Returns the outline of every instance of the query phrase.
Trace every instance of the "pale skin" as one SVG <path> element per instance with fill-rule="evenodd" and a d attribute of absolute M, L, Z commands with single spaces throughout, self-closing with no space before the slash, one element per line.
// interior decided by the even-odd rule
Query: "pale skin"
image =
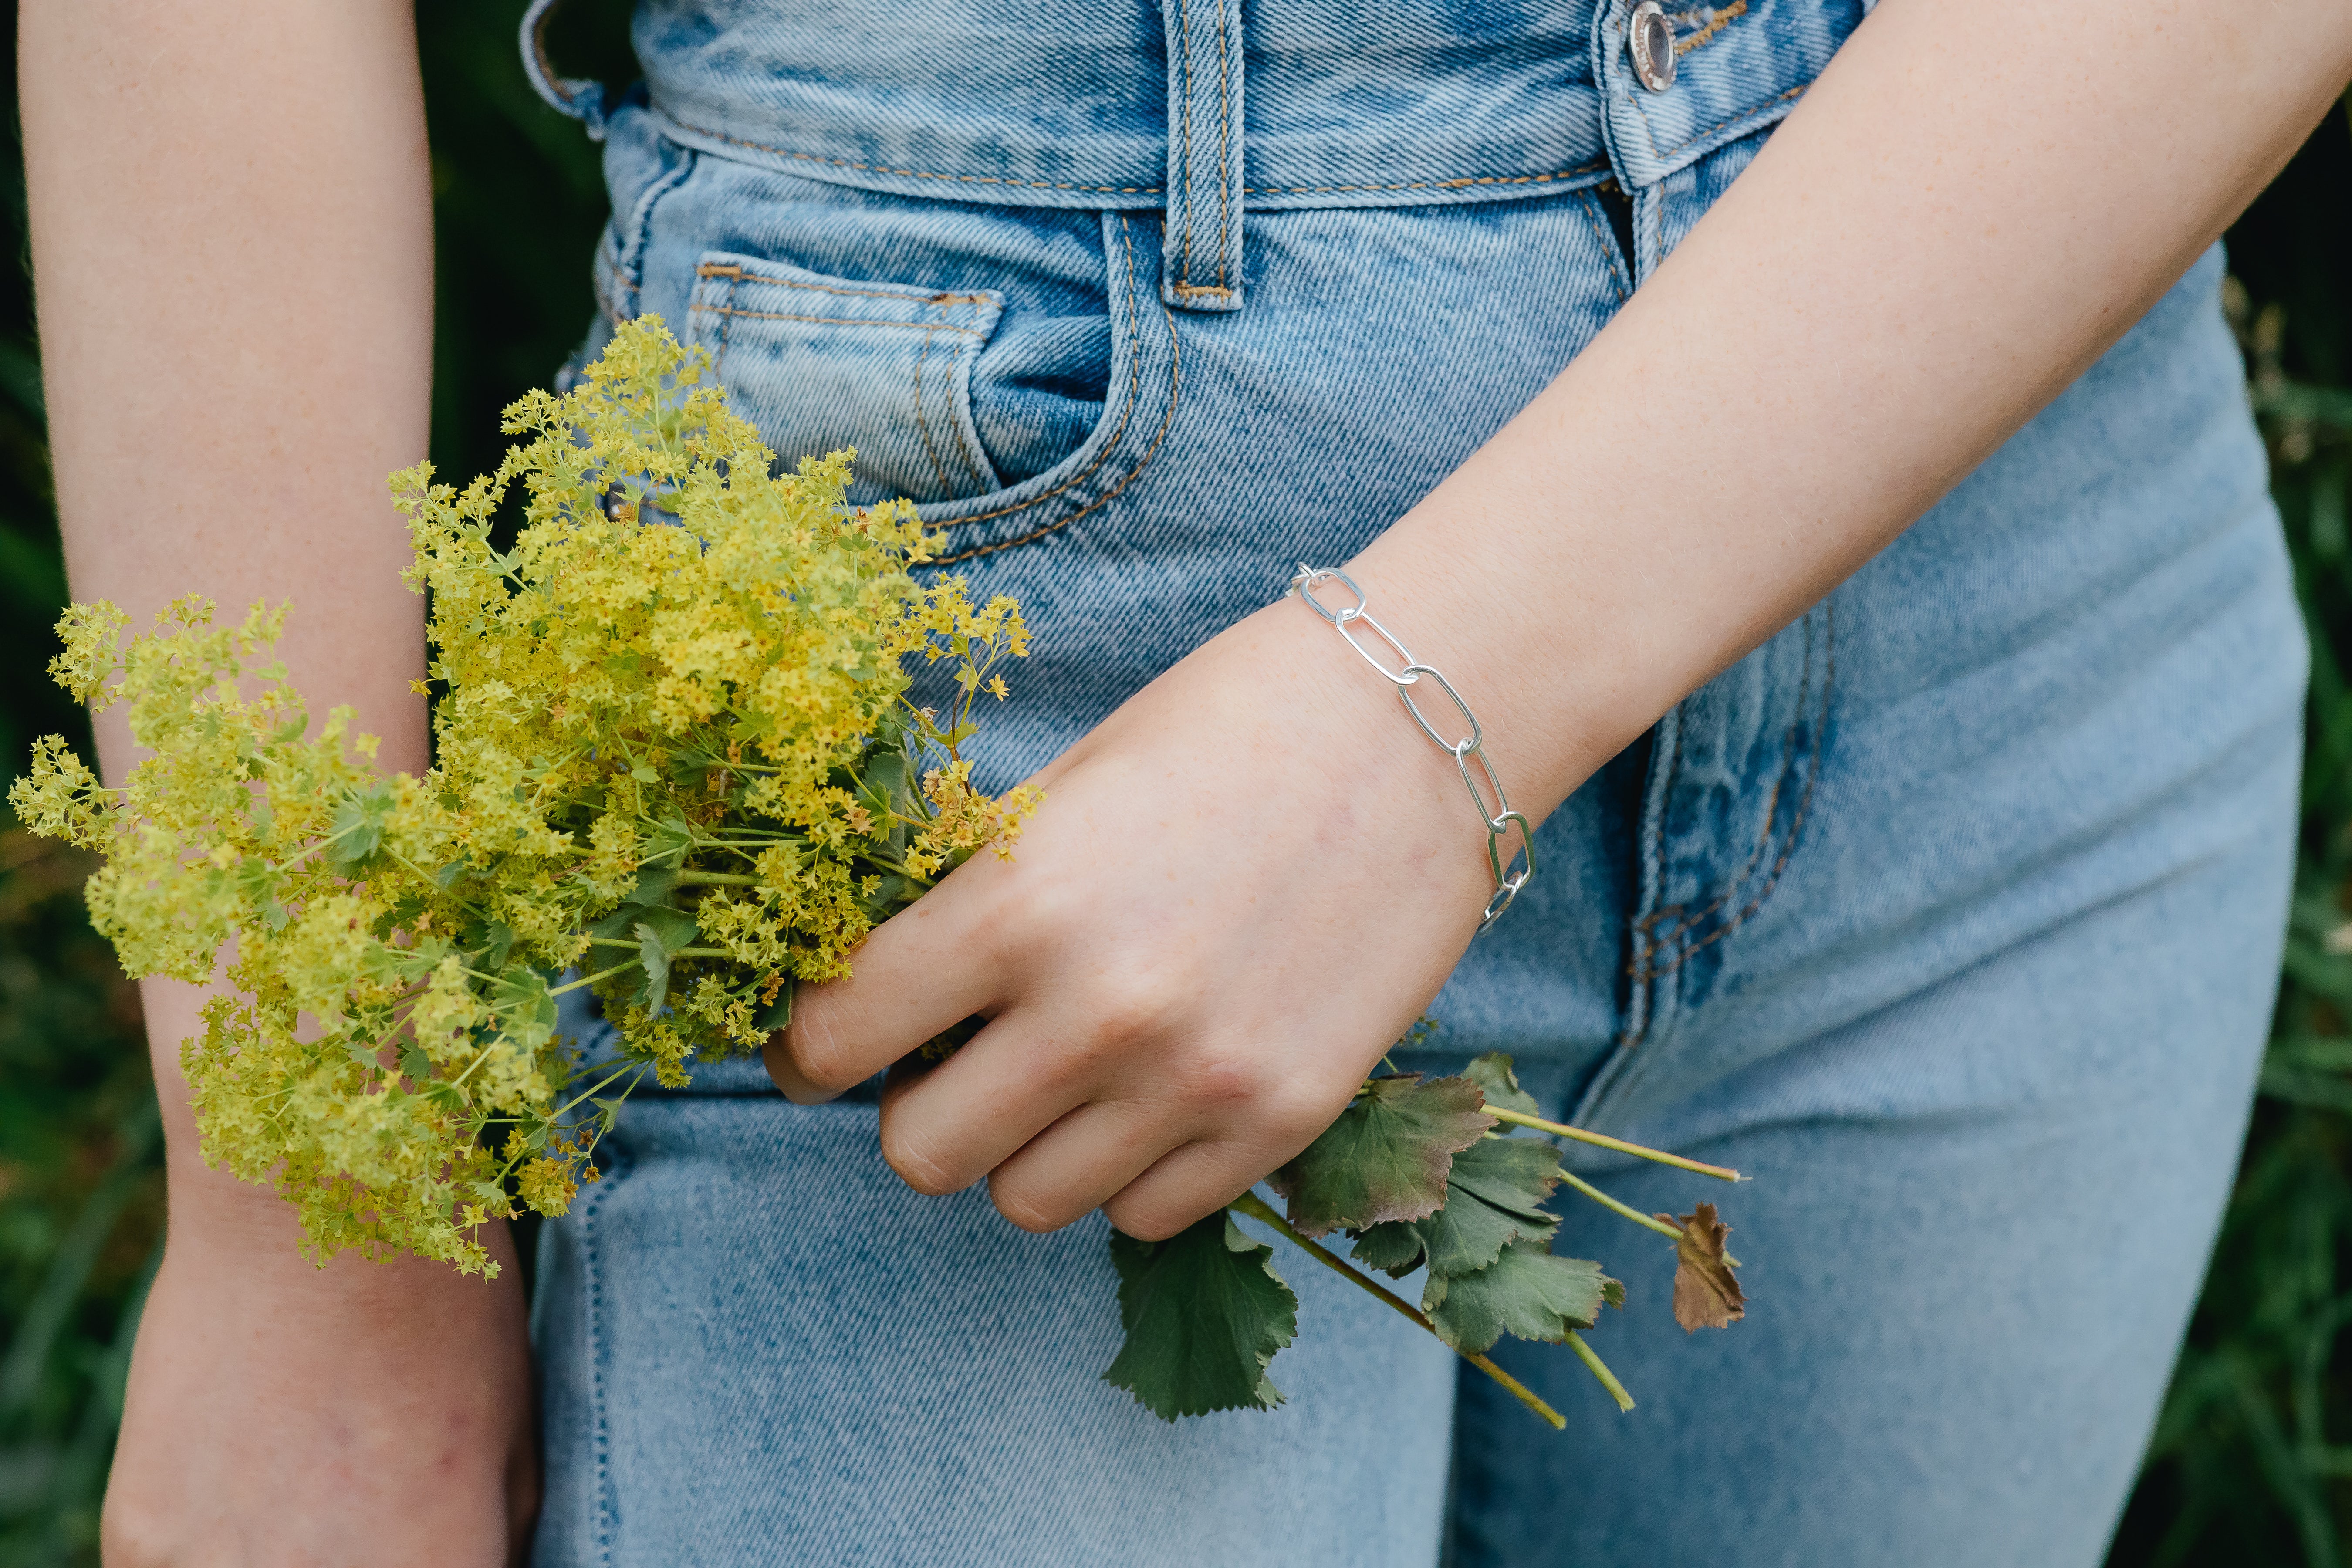
<path fill-rule="evenodd" d="M 1741 178 L 1607 330 L 1511 425 L 1347 568 L 1414 649 L 1443 666 L 1478 710 L 1515 804 L 1538 821 L 1681 696 L 1790 619 L 1895 536 L 2125 331 L 2273 174 L 2352 77 L 2352 12 L 2336 0 L 2184 4 L 1885 0 Z M 979 858 L 867 941 L 852 980 L 809 991 L 768 1064 L 793 1099 L 818 1100 L 867 1076 L 970 1013 L 992 1022 L 959 1057 L 887 1096 L 883 1152 L 916 1188 L 944 1194 L 982 1180 L 1015 1225 L 1050 1230 L 1098 1207 L 1136 1236 L 1164 1237 L 1237 1194 L 1314 1136 L 1439 987 L 1473 932 L 1489 879 L 1456 773 L 1327 626 L 1282 603 L 1224 632 L 1140 693 L 1040 776 L 1049 796 L 1011 863 Z M 394 769 L 424 763 L 420 605 L 395 580 L 406 552 L 382 479 L 425 450 L 431 297 L 427 167 L 409 14 L 394 0 L 27 0 L 19 14 L 27 170 L 58 487 L 74 592 L 145 614 L 181 593 L 297 602 L 285 655 L 302 689 L 353 703 Z M 414 1262 L 310 1268 L 278 1200 L 201 1166 L 175 1062 L 198 995 L 155 982 L 144 990 L 170 1142 L 171 1238 L 139 1341 L 104 1528 L 111 1564 L 500 1563 L 518 1549 L 537 1497 L 521 1304 L 512 1272 L 489 1286 Z M 1708 437 L 1628 472 L 1626 410 L 1706 407 Z M 132 759 L 122 731 L 100 728 L 102 759 L 117 778 Z M 1265 759 L 1243 786 L 1230 759 Z"/>

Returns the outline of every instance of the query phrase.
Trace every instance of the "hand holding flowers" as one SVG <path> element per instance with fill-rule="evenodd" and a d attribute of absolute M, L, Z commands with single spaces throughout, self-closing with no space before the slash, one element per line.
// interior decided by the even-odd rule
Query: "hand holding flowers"
<path fill-rule="evenodd" d="M 52 737 L 10 800 L 36 828 L 105 851 L 89 903 L 132 973 L 230 981 L 182 1054 L 207 1159 L 293 1204 L 315 1257 L 412 1254 L 494 1274 L 484 1229 L 522 1207 L 562 1215 L 637 1082 L 686 1083 L 690 1063 L 761 1047 L 789 1094 L 815 1100 L 898 1063 L 884 1108 L 885 1153 L 913 1186 L 945 1194 L 988 1176 L 999 1208 L 1032 1230 L 1108 1211 L 1129 1342 L 1107 1376 L 1163 1416 L 1281 1402 L 1265 1365 L 1295 1331 L 1295 1298 L 1228 1212 L 1253 1216 L 1382 1298 L 1559 1421 L 1484 1356 L 1501 1333 L 1570 1342 L 1622 1404 L 1631 1402 L 1578 1336 L 1622 1290 L 1592 1263 L 1552 1257 L 1549 1196 L 1562 1179 L 1676 1242 L 1716 1323 L 1739 1314 L 1711 1210 L 1677 1224 L 1634 1215 L 1564 1173 L 1549 1140 L 1497 1136 L 1498 1122 L 1587 1137 L 1538 1121 L 1499 1057 L 1437 1082 L 1365 1075 L 1440 985 L 1477 924 L 1484 866 L 1460 850 L 1445 774 L 1301 616 L 1253 616 L 1177 666 L 1033 781 L 994 798 L 975 789 L 960 747 L 1028 634 L 1009 600 L 974 606 L 958 579 L 916 580 L 929 545 L 905 506 L 846 507 L 847 453 L 786 474 L 656 322 L 628 325 L 572 395 L 531 394 L 508 411 L 519 445 L 494 476 L 454 491 L 422 467 L 394 477 L 416 552 L 410 584 L 430 595 L 436 763 L 420 776 L 378 774 L 342 709 L 318 730 L 269 650 L 287 612 L 257 607 L 232 628 L 188 598 L 128 644 L 110 605 L 75 607 L 54 672 L 80 697 L 123 702 L 147 758 L 112 792 Z M 556 997 L 591 988 L 620 1036 L 616 1058 L 591 1059 L 556 1033 Z M 1428 1278 L 1416 1309 L 1313 1240 L 1342 1228 L 1367 1267 Z M 905 660 L 919 655 L 953 673 L 944 713 L 912 704 Z M 491 520 L 519 481 L 524 518 L 511 549 L 495 543 Z M 1048 790 L 1056 799 L 1015 860 L 1010 848 Z M 1287 1218 L 1249 1192 L 1270 1170 Z"/>

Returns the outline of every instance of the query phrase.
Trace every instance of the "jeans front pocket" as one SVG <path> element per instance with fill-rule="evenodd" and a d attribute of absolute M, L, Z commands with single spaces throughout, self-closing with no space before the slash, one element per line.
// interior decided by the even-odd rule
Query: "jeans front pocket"
<path fill-rule="evenodd" d="M 908 498 L 942 537 L 941 561 L 967 560 L 1052 534 L 1116 498 L 1160 449 L 1173 416 L 1178 366 L 1172 327 L 1157 298 L 1158 228 L 1115 211 L 1040 227 L 1018 215 L 882 197 L 855 203 L 816 199 L 793 181 L 791 197 L 763 204 L 759 234 L 695 250 L 685 341 L 708 352 L 734 411 L 751 421 L 783 462 L 854 447 L 853 503 Z"/>
<path fill-rule="evenodd" d="M 857 452 L 850 499 L 860 504 L 898 496 L 929 503 L 984 496 L 1003 488 L 974 426 L 971 406 L 972 366 L 1003 310 L 1003 295 L 985 289 L 952 291 L 829 277 L 782 262 L 714 250 L 700 258 L 689 310 L 688 341 L 709 351 L 715 371 L 738 405 L 752 416 L 791 410 L 788 458 L 850 447 Z"/>

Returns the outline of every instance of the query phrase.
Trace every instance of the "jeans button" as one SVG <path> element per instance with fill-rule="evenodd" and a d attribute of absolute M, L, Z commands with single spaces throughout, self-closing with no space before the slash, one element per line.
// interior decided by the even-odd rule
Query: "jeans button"
<path fill-rule="evenodd" d="M 1658 0 L 1643 0 L 1632 11 L 1628 24 L 1627 47 L 1637 77 L 1645 88 L 1654 92 L 1664 92 L 1673 85 L 1677 67 L 1673 26 Z"/>

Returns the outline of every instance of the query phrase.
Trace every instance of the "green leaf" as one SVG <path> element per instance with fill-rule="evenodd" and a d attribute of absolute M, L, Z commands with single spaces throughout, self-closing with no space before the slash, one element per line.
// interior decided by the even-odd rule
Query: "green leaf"
<path fill-rule="evenodd" d="M 647 977 L 648 984 L 645 1005 L 648 1014 L 658 1014 L 665 1005 L 670 972 L 670 954 L 660 935 L 649 923 L 640 921 L 634 925 L 634 932 L 639 942 L 640 960 Z"/>
<path fill-rule="evenodd" d="M 1468 1079 L 1455 1077 L 1423 1082 L 1417 1074 L 1372 1079 L 1324 1133 L 1268 1181 L 1286 1201 L 1289 1222 L 1310 1237 L 1341 1227 L 1363 1229 L 1384 1221 L 1418 1218 L 1433 1213 L 1444 1203 L 1452 1155 L 1477 1142 L 1495 1121 L 1482 1112 L 1482 1093 Z"/>
<path fill-rule="evenodd" d="M 784 1029 L 790 1024 L 797 982 L 787 973 L 773 1001 L 763 1005 L 755 1016 L 755 1027 L 771 1034 Z"/>
<path fill-rule="evenodd" d="M 628 896 L 626 902 L 649 907 L 659 907 L 671 905 L 678 875 L 678 868 L 671 864 L 657 862 L 643 867 L 635 888 Z"/>
<path fill-rule="evenodd" d="M 1386 1221 L 1353 1233 L 1352 1255 L 1359 1262 L 1401 1279 L 1421 1267 L 1425 1252 L 1418 1221 Z"/>
<path fill-rule="evenodd" d="M 1492 1266 L 1465 1276 L 1431 1275 L 1423 1303 L 1442 1341 L 1465 1354 L 1485 1353 L 1506 1332 L 1524 1340 L 1562 1342 L 1570 1331 L 1591 1327 L 1603 1303 L 1622 1305 L 1622 1285 L 1603 1275 L 1597 1262 L 1552 1257 L 1539 1243 L 1517 1242 L 1505 1248 Z"/>
<path fill-rule="evenodd" d="M 427 1054 L 418 1047 L 411 1045 L 403 1051 L 400 1059 L 400 1071 L 415 1084 L 423 1085 L 433 1078 L 433 1065 Z"/>
<path fill-rule="evenodd" d="M 1265 1372 L 1274 1354 L 1291 1342 L 1296 1331 L 1297 1298 L 1271 1267 L 1271 1247 L 1248 1238 L 1222 1209 L 1163 1242 L 1145 1242 L 1114 1230 L 1109 1246 L 1121 1281 L 1118 1296 L 1127 1340 L 1104 1377 L 1163 1419 L 1234 1408 L 1274 1408 L 1284 1400 Z"/>
<path fill-rule="evenodd" d="M 552 1037 L 556 1024 L 556 1003 L 544 975 L 528 964 L 514 963 L 504 970 L 490 989 L 490 1003 L 499 1017 L 502 1033 L 521 1050 L 536 1053 Z"/>
<path fill-rule="evenodd" d="M 473 967 L 494 972 L 504 970 L 516 939 L 514 931 L 502 921 L 475 922 L 468 925 L 461 935 L 461 945 L 474 959 Z"/>
<path fill-rule="evenodd" d="M 356 874 L 375 860 L 381 852 L 384 829 L 395 802 L 391 781 L 379 780 L 347 795 L 331 820 L 327 858 L 333 868 L 345 875 Z"/>
<path fill-rule="evenodd" d="M 1559 1222 L 1541 1206 L 1559 1183 L 1558 1153 L 1547 1140 L 1486 1137 L 1453 1156 L 1444 1206 L 1416 1220 L 1386 1222 L 1356 1232 L 1353 1254 L 1359 1261 L 1401 1279 L 1425 1262 L 1434 1272 L 1454 1277 L 1474 1273 L 1493 1264 L 1506 1247 L 1521 1240 L 1548 1245 Z"/>
<path fill-rule="evenodd" d="M 1546 1140 L 1487 1137 L 1454 1156 L 1449 1176 L 1447 1201 L 1437 1212 L 1413 1223 L 1422 1238 L 1432 1272 L 1448 1276 L 1466 1275 L 1490 1267 L 1507 1246 L 1523 1241 L 1548 1246 L 1559 1222 L 1540 1206 L 1559 1182 L 1558 1151 Z"/>
<path fill-rule="evenodd" d="M 646 837 L 645 847 L 648 858 L 653 864 L 674 869 L 681 864 L 693 840 L 692 829 L 681 819 L 672 818 L 657 824 Z"/>
<path fill-rule="evenodd" d="M 1513 1068 L 1513 1058 L 1506 1053 L 1491 1052 L 1477 1057 L 1465 1068 L 1464 1076 L 1480 1087 L 1486 1103 L 1532 1116 L 1539 1114 L 1538 1101 L 1519 1087 Z"/>
<path fill-rule="evenodd" d="M 910 788 L 911 769 L 902 751 L 877 751 L 865 759 L 857 782 L 856 794 L 876 816 L 900 811 Z"/>
<path fill-rule="evenodd" d="M 693 917 L 671 909 L 654 907 L 639 909 L 631 923 L 630 933 L 642 939 L 648 931 L 662 945 L 666 955 L 674 956 L 677 952 L 698 941 L 701 933 Z"/>

